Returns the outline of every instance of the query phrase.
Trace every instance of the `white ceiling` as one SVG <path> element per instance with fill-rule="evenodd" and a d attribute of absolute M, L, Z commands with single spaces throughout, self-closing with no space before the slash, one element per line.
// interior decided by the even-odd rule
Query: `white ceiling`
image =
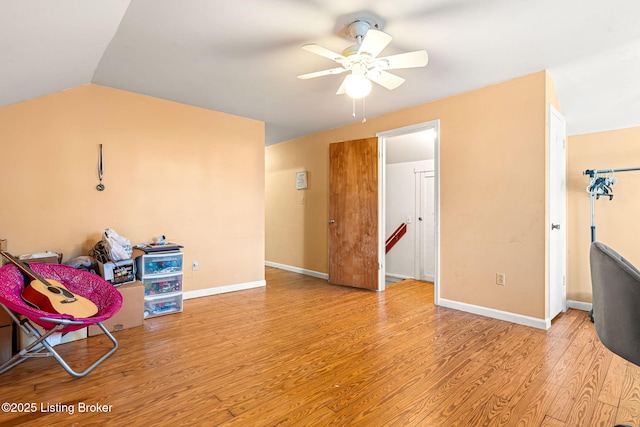
<path fill-rule="evenodd" d="M 386 164 L 393 164 L 429 160 L 434 160 L 435 151 L 435 129 L 427 129 L 421 131 L 389 137 L 385 138 L 386 142 L 385 147 Z"/>
<path fill-rule="evenodd" d="M 570 135 L 640 125 L 640 1 L 629 0 L 280 0 L 0 0 L 0 107 L 88 83 L 102 85 L 265 121 L 267 145 L 352 122 L 352 101 L 335 93 L 344 75 L 298 80 L 295 75 L 334 67 L 336 63 L 302 50 L 301 45 L 314 42 L 338 52 L 353 43 L 339 35 L 344 17 L 364 9 L 384 18 L 383 30 L 394 37 L 382 56 L 426 48 L 431 58 L 428 67 L 396 71 L 408 81 L 392 92 L 377 86 L 366 101 L 366 116 L 371 117 L 548 68 L 554 79 Z"/>

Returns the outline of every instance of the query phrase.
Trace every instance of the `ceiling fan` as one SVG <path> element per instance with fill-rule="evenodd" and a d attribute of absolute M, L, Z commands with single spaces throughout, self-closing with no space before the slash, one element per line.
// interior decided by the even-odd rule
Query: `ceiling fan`
<path fill-rule="evenodd" d="M 301 79 L 306 79 L 347 72 L 351 72 L 343 81 L 336 94 L 346 94 L 355 99 L 363 98 L 370 93 L 372 81 L 390 90 L 395 89 L 403 83 L 405 79 L 386 70 L 421 67 L 427 66 L 428 60 L 428 53 L 423 50 L 382 57 L 377 57 L 393 38 L 383 31 L 371 28 L 371 24 L 364 20 L 356 20 L 348 25 L 348 34 L 355 39 L 357 44 L 348 47 L 340 54 L 316 44 L 309 44 L 302 46 L 305 50 L 332 60 L 339 63 L 341 67 L 299 75 L 297 77 Z"/>

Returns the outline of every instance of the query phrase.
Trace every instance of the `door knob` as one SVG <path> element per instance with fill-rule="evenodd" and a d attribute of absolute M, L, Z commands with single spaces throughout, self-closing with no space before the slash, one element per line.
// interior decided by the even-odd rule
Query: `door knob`
<path fill-rule="evenodd" d="M 423 221 L 423 218 L 422 217 L 418 217 L 419 222 L 420 221 Z"/>
<path fill-rule="evenodd" d="M 329 224 L 332 224 L 336 222 L 334 219 L 330 219 L 329 222 Z"/>
<path fill-rule="evenodd" d="M 551 230 L 552 228 L 552 230 L 556 229 L 559 230 L 560 228 L 560 224 L 552 224 Z"/>

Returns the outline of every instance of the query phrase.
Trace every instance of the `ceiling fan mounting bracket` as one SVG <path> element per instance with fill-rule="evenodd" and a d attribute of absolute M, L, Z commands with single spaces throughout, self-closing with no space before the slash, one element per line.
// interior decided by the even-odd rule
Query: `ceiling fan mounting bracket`
<path fill-rule="evenodd" d="M 372 26 L 366 21 L 361 20 L 357 20 L 348 25 L 349 35 L 356 40 L 361 40 L 365 36 L 367 32 Z"/>
<path fill-rule="evenodd" d="M 339 17 L 336 21 L 336 33 L 345 38 L 350 39 L 357 39 L 358 35 L 364 36 L 369 29 L 382 30 L 385 22 L 382 18 L 370 11 L 361 11 Z"/>

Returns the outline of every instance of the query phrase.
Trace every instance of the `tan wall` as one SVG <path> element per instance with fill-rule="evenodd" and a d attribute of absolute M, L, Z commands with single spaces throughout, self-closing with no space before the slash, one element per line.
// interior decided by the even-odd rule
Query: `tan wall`
<path fill-rule="evenodd" d="M 267 147 L 265 158 L 266 181 L 265 185 L 266 243 L 266 260 L 320 272 L 327 272 L 327 239 L 328 203 L 327 195 L 328 181 L 328 141 L 313 135 L 307 138 L 315 142 L 304 144 L 305 139 L 286 142 Z M 304 190 L 296 190 L 296 172 L 308 171 L 308 188 Z"/>
<path fill-rule="evenodd" d="M 640 167 L 640 127 L 568 137 L 568 240 L 567 299 L 591 303 L 592 292 L 589 265 L 590 228 L 591 224 L 589 192 L 585 191 L 590 179 L 582 173 L 588 169 L 598 169 Z M 640 244 L 637 238 L 640 234 L 640 171 L 616 172 L 618 182 L 612 187 L 614 196 L 610 202 L 608 198 L 601 198 L 595 201 L 595 220 L 597 240 L 609 245 L 634 264 L 640 267 Z"/>
<path fill-rule="evenodd" d="M 459 95 L 367 120 L 365 124 L 357 123 L 271 146 L 266 148 L 266 260 L 273 262 L 327 273 L 327 203 L 328 145 L 332 142 L 373 136 L 377 133 L 440 118 L 441 185 L 441 297 L 457 301 L 540 318 L 545 316 L 545 288 L 547 280 L 545 264 L 546 152 L 547 72 L 537 73 Z M 295 171 L 309 170 L 309 190 L 295 190 Z M 506 273 L 506 286 L 500 287 L 495 284 L 495 272 Z"/>
<path fill-rule="evenodd" d="M 64 253 L 66 259 L 85 254 L 99 239 L 103 229 L 109 227 L 138 244 L 163 234 L 170 240 L 184 245 L 185 263 L 184 290 L 191 290 L 264 280 L 264 124 L 257 121 L 94 85 L 80 87 L 0 108 L 0 137 L 1 145 L 0 170 L 3 183 L 3 202 L 0 211 L 0 237 L 8 239 L 10 252 L 17 254 L 50 250 Z M 98 146 L 104 145 L 104 192 L 97 192 Z M 200 269 L 194 273 L 190 267 L 192 260 L 198 260 Z"/>

